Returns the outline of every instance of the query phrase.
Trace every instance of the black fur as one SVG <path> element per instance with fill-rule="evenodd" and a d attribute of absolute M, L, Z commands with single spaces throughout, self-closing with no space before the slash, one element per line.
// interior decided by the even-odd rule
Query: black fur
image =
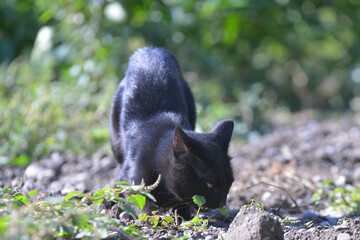
<path fill-rule="evenodd" d="M 186 218 L 190 218 L 190 213 L 193 195 L 201 195 L 205 197 L 207 207 L 218 208 L 226 203 L 226 196 L 233 181 L 233 177 L 227 152 L 233 129 L 233 123 L 230 119 L 218 122 L 211 133 L 202 134 L 194 132 L 196 116 L 194 100 L 190 89 L 183 78 L 177 61 L 173 55 L 163 49 L 146 47 L 138 50 L 131 56 L 127 72 L 124 78 L 120 83 L 113 98 L 110 120 L 111 136 L 111 143 L 115 158 L 122 164 L 119 179 L 139 184 L 143 178 L 147 185 L 153 184 L 160 173 L 162 176 L 161 183 L 152 193 L 156 199 L 156 204 L 148 200 L 144 211 L 149 212 L 158 207 L 174 207 L 179 209 L 180 214 Z"/>

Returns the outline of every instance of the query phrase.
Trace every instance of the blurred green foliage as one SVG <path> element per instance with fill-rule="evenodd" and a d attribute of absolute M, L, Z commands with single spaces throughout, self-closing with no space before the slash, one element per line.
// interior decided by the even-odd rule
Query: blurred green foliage
<path fill-rule="evenodd" d="M 209 131 L 217 120 L 232 117 L 236 122 L 235 137 L 250 138 L 256 137 L 258 132 L 268 131 L 270 119 L 278 112 L 287 113 L 307 108 L 326 110 L 360 110 L 360 61 L 359 25 L 360 17 L 358 10 L 360 2 L 356 0 L 302 1 L 276 0 L 210 0 L 194 1 L 190 0 L 134 1 L 86 0 L 5 0 L 0 2 L 0 164 L 22 165 L 37 159 L 51 151 L 66 151 L 91 153 L 97 149 L 109 145 L 108 120 L 111 98 L 119 81 L 124 75 L 128 58 L 137 48 L 148 45 L 166 47 L 178 58 L 186 79 L 191 85 L 197 102 L 198 116 L 198 130 Z"/>

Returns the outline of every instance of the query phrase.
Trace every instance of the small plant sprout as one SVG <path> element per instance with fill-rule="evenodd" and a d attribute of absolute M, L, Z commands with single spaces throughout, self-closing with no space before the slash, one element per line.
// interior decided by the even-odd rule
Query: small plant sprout
<path fill-rule="evenodd" d="M 193 201 L 198 207 L 197 213 L 195 217 L 189 221 L 186 221 L 181 224 L 181 226 L 200 228 L 203 230 L 206 230 L 209 220 L 217 214 L 218 213 L 216 213 L 208 218 L 209 219 L 203 219 L 199 218 L 199 214 L 201 209 L 202 209 L 206 202 L 205 198 L 204 197 L 199 195 L 195 195 L 194 197 L 193 195 Z M 224 206 L 219 209 L 219 212 L 225 216 L 229 216 L 229 214 L 225 206 Z"/>
<path fill-rule="evenodd" d="M 249 204 L 244 205 L 240 208 L 242 209 L 247 208 L 256 208 L 262 211 L 264 210 L 262 205 L 261 201 L 253 199 L 251 199 L 251 203 Z"/>
<path fill-rule="evenodd" d="M 358 216 L 360 213 L 360 186 L 354 186 L 336 187 L 332 180 L 327 180 L 322 183 L 316 190 L 312 197 L 314 201 L 329 201 L 329 207 L 336 211 L 342 212 L 349 216 Z"/>

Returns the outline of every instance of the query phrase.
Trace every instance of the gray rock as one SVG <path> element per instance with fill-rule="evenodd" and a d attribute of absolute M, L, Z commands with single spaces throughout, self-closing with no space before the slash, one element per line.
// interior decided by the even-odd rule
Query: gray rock
<path fill-rule="evenodd" d="M 345 224 L 340 224 L 342 225 L 338 225 L 334 226 L 334 229 L 337 231 L 347 230 L 351 227 L 349 225 Z"/>
<path fill-rule="evenodd" d="M 117 164 L 116 164 L 115 160 L 109 157 L 104 157 L 101 161 L 101 168 L 104 170 L 112 169 L 112 168 L 116 167 Z"/>
<path fill-rule="evenodd" d="M 56 174 L 55 170 L 53 169 L 46 169 L 38 173 L 37 180 L 43 185 L 49 185 L 54 178 L 55 178 Z"/>
<path fill-rule="evenodd" d="M 38 163 L 33 163 L 29 165 L 26 169 L 24 175 L 25 179 L 33 179 L 33 180 L 37 179 L 39 172 L 41 172 L 43 170 L 43 166 L 42 168 Z"/>
<path fill-rule="evenodd" d="M 243 240 L 264 239 L 282 240 L 284 234 L 280 222 L 276 220 L 273 215 L 267 212 L 256 209 L 247 208 L 241 210 L 234 219 L 229 228 L 228 232 L 224 236 L 224 240 L 234 240 L 239 239 Z"/>
<path fill-rule="evenodd" d="M 65 161 L 64 157 L 61 156 L 60 153 L 56 152 L 54 152 L 51 154 L 52 166 L 54 168 L 58 168 L 62 165 L 63 165 Z"/>
<path fill-rule="evenodd" d="M 59 181 L 53 181 L 49 186 L 49 191 L 53 193 L 60 193 L 63 186 L 63 184 Z"/>
<path fill-rule="evenodd" d="M 205 237 L 205 240 L 210 240 L 214 239 L 213 236 L 209 235 Z"/>
<path fill-rule="evenodd" d="M 128 212 L 124 211 L 120 213 L 119 218 L 121 221 L 126 221 L 131 219 L 131 217 Z"/>
<path fill-rule="evenodd" d="M 347 233 L 341 233 L 339 234 L 338 234 L 336 239 L 339 240 L 351 240 L 351 236 Z"/>

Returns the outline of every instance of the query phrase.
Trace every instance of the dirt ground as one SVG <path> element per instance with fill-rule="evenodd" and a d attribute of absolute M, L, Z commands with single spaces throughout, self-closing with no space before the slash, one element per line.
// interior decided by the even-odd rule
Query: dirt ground
<path fill-rule="evenodd" d="M 228 196 L 228 207 L 233 214 L 229 218 L 215 217 L 206 232 L 193 230 L 189 234 L 194 239 L 220 239 L 222 235 L 226 239 L 227 231 L 243 232 L 240 225 L 250 216 L 243 213 L 244 220 L 236 220 L 240 224 L 233 224 L 228 230 L 234 216 L 244 204 L 249 204 L 252 199 L 259 200 L 269 216 L 265 216 L 261 221 L 265 219 L 275 219 L 275 222 L 286 217 L 292 220 L 299 220 L 295 225 L 287 227 L 282 226 L 281 235 L 284 239 L 360 239 L 360 218 L 354 218 L 350 220 L 343 220 L 344 214 L 328 207 L 329 203 L 324 200 L 313 202 L 311 198 L 317 186 L 326 180 L 333 180 L 335 186 L 347 188 L 360 185 L 360 116 L 344 117 L 335 120 L 315 121 L 307 114 L 294 115 L 287 124 L 274 124 L 275 128 L 273 132 L 262 137 L 257 143 L 247 144 L 239 146 L 231 146 L 232 165 L 235 179 Z M 16 186 L 22 177 L 25 183 L 24 190 L 38 189 L 55 194 L 66 194 L 75 190 L 90 192 L 111 184 L 118 169 L 118 165 L 112 157 L 102 152 L 98 152 L 91 157 L 69 155 L 58 153 L 53 153 L 46 158 L 25 168 L 17 168 L 1 167 L 0 172 L 0 186 Z M 170 239 L 174 237 L 180 237 L 178 232 L 160 232 L 145 226 L 141 227 L 149 238 L 158 239 Z M 314 224 L 304 227 L 309 220 Z M 262 224 L 254 222 L 250 225 Z M 238 239 L 248 239 L 242 236 Z M 263 236 L 258 239 L 267 239 Z"/>

